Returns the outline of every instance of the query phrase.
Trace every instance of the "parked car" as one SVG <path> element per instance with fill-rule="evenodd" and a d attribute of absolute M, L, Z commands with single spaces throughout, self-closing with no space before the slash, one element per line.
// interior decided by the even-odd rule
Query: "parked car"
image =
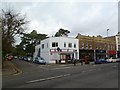
<path fill-rule="evenodd" d="M 32 62 L 39 64 L 44 64 L 45 66 L 46 62 L 42 57 L 36 57 L 34 61 Z"/>
<path fill-rule="evenodd" d="M 120 58 L 119 57 L 116 61 L 116 62 L 120 62 Z"/>
<path fill-rule="evenodd" d="M 27 57 L 27 61 L 29 61 L 29 63 L 32 59 L 32 57 Z"/>
<path fill-rule="evenodd" d="M 107 60 L 106 58 L 107 62 L 113 63 L 111 62 L 116 62 L 120 59 L 112 57 L 108 59 Z"/>
<path fill-rule="evenodd" d="M 18 59 L 18 57 L 16 56 L 14 56 L 14 59 Z"/>
<path fill-rule="evenodd" d="M 8 61 L 12 61 L 13 60 L 13 56 L 12 55 L 8 55 L 7 58 Z"/>
<path fill-rule="evenodd" d="M 18 58 L 21 60 L 27 61 L 28 60 L 27 56 L 22 56 Z"/>
<path fill-rule="evenodd" d="M 24 57 L 23 56 L 19 56 L 19 60 L 24 60 Z"/>
<path fill-rule="evenodd" d="M 97 59 L 97 60 L 93 62 L 96 64 L 100 64 L 107 63 L 107 60 L 103 58 L 99 59 Z"/>
<path fill-rule="evenodd" d="M 27 56 L 24 56 L 23 59 L 24 61 L 28 61 L 28 60 Z"/>

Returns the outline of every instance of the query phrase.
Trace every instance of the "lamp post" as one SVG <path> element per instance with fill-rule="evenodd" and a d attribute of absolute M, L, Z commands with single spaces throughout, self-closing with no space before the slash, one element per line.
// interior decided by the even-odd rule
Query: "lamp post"
<path fill-rule="evenodd" d="M 109 29 L 107 29 L 107 36 L 108 38 L 108 33 Z"/>

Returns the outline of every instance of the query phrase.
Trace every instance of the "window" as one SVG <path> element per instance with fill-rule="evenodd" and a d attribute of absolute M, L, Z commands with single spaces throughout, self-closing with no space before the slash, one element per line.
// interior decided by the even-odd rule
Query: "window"
<path fill-rule="evenodd" d="M 118 37 L 118 44 L 120 44 L 120 39 Z"/>
<path fill-rule="evenodd" d="M 44 44 L 42 44 L 42 49 L 44 49 Z"/>
<path fill-rule="evenodd" d="M 84 43 L 82 43 L 82 47 L 80 48 L 84 48 Z"/>
<path fill-rule="evenodd" d="M 48 42 L 47 44 L 47 49 L 48 47 Z"/>
<path fill-rule="evenodd" d="M 76 44 L 74 44 L 74 48 L 76 48 Z"/>
<path fill-rule="evenodd" d="M 52 47 L 58 47 L 58 42 L 52 42 Z"/>
<path fill-rule="evenodd" d="M 64 47 L 66 47 L 66 43 L 64 43 Z"/>
<path fill-rule="evenodd" d="M 92 49 L 92 44 L 90 44 L 90 49 Z"/>
<path fill-rule="evenodd" d="M 69 47 L 71 48 L 72 47 L 72 43 L 69 43 L 68 46 Z"/>
<path fill-rule="evenodd" d="M 88 43 L 86 43 L 86 49 L 88 49 Z"/>
<path fill-rule="evenodd" d="M 120 50 L 120 45 L 118 45 L 118 50 Z"/>

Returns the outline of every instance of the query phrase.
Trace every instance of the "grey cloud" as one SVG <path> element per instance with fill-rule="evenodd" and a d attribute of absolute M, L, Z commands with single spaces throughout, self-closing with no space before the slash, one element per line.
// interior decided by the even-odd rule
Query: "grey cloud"
<path fill-rule="evenodd" d="M 99 34 L 105 36 L 106 36 L 106 29 L 109 28 L 110 28 L 110 34 L 113 35 L 117 33 L 118 29 L 118 21 L 117 14 L 118 16 L 117 9 L 117 2 L 104 2 L 100 3 L 96 2 L 59 2 L 40 2 L 34 3 L 36 2 L 26 3 L 14 3 L 14 2 L 12 3 L 15 8 L 27 14 L 28 18 L 31 22 L 33 21 L 37 21 L 39 24 L 40 22 L 39 31 L 44 28 L 40 28 L 46 26 L 46 32 L 47 30 L 50 32 L 57 31 L 59 30 L 54 30 L 52 31 L 52 28 L 56 29 L 55 25 L 56 26 L 60 25 L 61 23 L 63 27 L 67 27 L 71 32 L 70 35 L 77 35 L 78 32 L 85 34 L 91 35 L 95 35 Z M 51 31 L 49 31 L 49 28 L 51 28 Z M 52 21 L 51 23 L 49 22 Z M 50 34 L 49 32 L 48 35 Z M 41 30 L 43 31 L 45 30 Z"/>

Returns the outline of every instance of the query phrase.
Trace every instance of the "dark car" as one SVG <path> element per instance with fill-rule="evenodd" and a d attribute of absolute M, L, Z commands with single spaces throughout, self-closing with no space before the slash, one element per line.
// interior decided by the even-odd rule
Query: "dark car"
<path fill-rule="evenodd" d="M 24 61 L 28 61 L 28 60 L 27 56 L 24 56 L 23 59 Z"/>
<path fill-rule="evenodd" d="M 36 57 L 34 61 L 32 62 L 39 64 L 44 64 L 45 66 L 46 62 L 42 57 Z"/>
<path fill-rule="evenodd" d="M 25 56 L 21 56 L 20 55 L 19 60 L 22 60 L 27 61 L 27 57 Z"/>
<path fill-rule="evenodd" d="M 96 64 L 100 64 L 107 63 L 106 59 L 97 59 L 97 60 L 93 62 Z"/>

